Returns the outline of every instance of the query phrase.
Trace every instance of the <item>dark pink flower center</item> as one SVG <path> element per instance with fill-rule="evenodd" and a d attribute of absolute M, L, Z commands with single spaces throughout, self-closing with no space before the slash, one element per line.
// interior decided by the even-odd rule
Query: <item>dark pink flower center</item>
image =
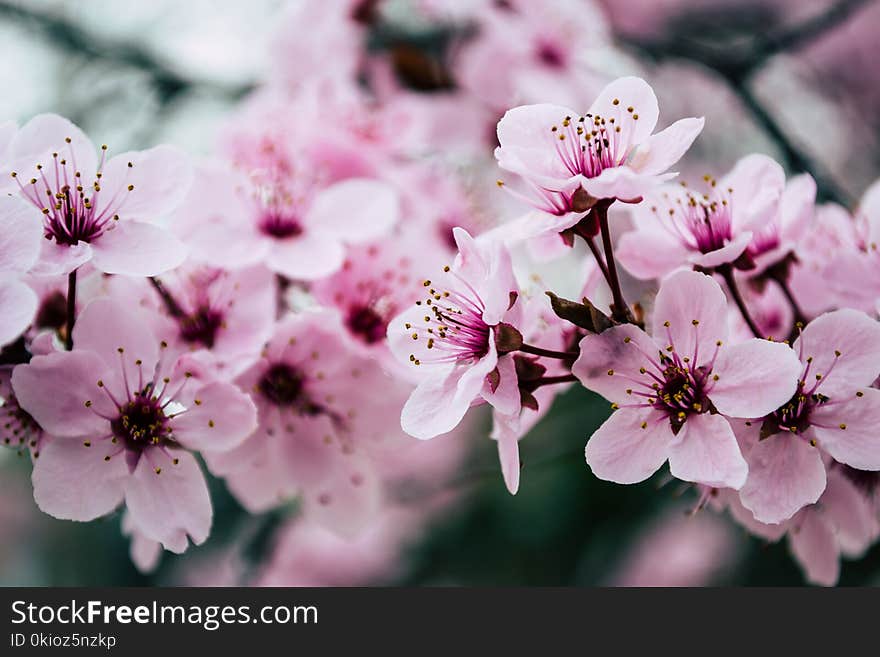
<path fill-rule="evenodd" d="M 806 358 L 805 365 L 795 393 L 791 399 L 773 413 L 765 418 L 761 428 L 761 434 L 764 439 L 776 433 L 785 432 L 801 435 L 812 425 L 810 414 L 817 406 L 832 403 L 829 397 L 822 394 L 819 390 L 839 358 L 841 352 L 835 352 L 835 357 L 827 373 L 813 372 L 813 357 Z M 862 392 L 856 392 L 857 397 L 862 397 Z M 846 428 L 844 423 L 840 428 Z"/>
<path fill-rule="evenodd" d="M 210 349 L 214 346 L 218 332 L 223 324 L 224 318 L 223 313 L 209 305 L 200 305 L 195 312 L 182 317 L 179 321 L 181 338 L 190 343 L 198 343 Z"/>
<path fill-rule="evenodd" d="M 258 391 L 267 399 L 278 406 L 291 406 L 299 402 L 303 391 L 304 377 L 292 367 L 284 363 L 277 363 L 270 366 L 258 383 Z"/>
<path fill-rule="evenodd" d="M 560 69 L 565 68 L 567 61 L 566 53 L 557 42 L 542 38 L 538 40 L 535 46 L 535 55 L 540 62 L 547 67 L 553 69 Z"/>
<path fill-rule="evenodd" d="M 101 158 L 91 183 L 87 183 L 76 164 L 76 155 L 68 137 L 67 142 L 67 154 L 52 152 L 52 164 L 46 168 L 41 162 L 35 166 L 35 175 L 25 185 L 16 171 L 12 173 L 20 188 L 22 195 L 45 214 L 44 231 L 46 239 L 54 240 L 58 244 L 70 246 L 83 242 L 91 242 L 110 229 L 115 221 L 119 219 L 118 212 L 124 204 L 127 192 L 133 191 L 134 185 L 123 185 L 108 199 L 101 186 L 107 146 L 102 146 Z M 129 162 L 127 167 L 132 168 L 133 164 Z"/>
<path fill-rule="evenodd" d="M 551 126 L 550 130 L 554 138 L 556 150 L 559 159 L 571 175 L 582 175 L 588 178 L 595 178 L 606 169 L 619 166 L 627 156 L 626 145 L 621 138 L 622 127 L 615 118 L 605 118 L 599 115 L 587 114 L 577 118 L 565 116 L 559 124 Z M 627 116 L 631 120 L 638 120 L 638 115 L 633 108 L 629 106 Z"/>
<path fill-rule="evenodd" d="M 296 216 L 290 215 L 275 211 L 265 211 L 259 222 L 259 227 L 262 233 L 275 238 L 282 239 L 297 237 L 303 233 L 303 227 L 299 220 Z"/>
<path fill-rule="evenodd" d="M 411 354 L 410 361 L 417 365 L 424 363 L 459 362 L 474 362 L 486 355 L 489 350 L 490 327 L 483 319 L 484 304 L 476 291 L 465 281 L 453 273 L 452 275 L 464 286 L 464 291 L 442 290 L 432 287 L 431 280 L 425 280 L 422 285 L 428 289 L 428 296 L 425 300 L 417 301 L 416 305 L 424 308 L 425 314 L 418 325 L 406 323 L 405 327 L 411 334 L 413 341 L 423 341 L 426 349 L 437 354 L 429 359 Z M 449 273 L 451 268 L 445 267 L 444 272 Z"/>
<path fill-rule="evenodd" d="M 769 221 L 766 225 L 755 231 L 747 251 L 750 256 L 756 257 L 779 248 L 781 242 L 778 225 Z"/>
<path fill-rule="evenodd" d="M 714 354 L 701 365 L 697 366 L 699 355 L 696 348 L 686 352 L 679 352 L 673 340 L 669 321 L 664 323 L 667 335 L 667 343 L 664 349 L 651 353 L 642 349 L 634 339 L 624 338 L 624 344 L 638 351 L 645 358 L 645 365 L 639 368 L 639 375 L 634 377 L 624 372 L 618 372 L 612 369 L 607 370 L 608 376 L 620 376 L 632 381 L 632 387 L 625 392 L 638 401 L 624 406 L 639 408 L 652 408 L 661 413 L 669 420 L 673 432 L 677 433 L 691 415 L 713 411 L 709 395 L 719 378 L 713 371 L 714 364 L 722 344 L 720 340 L 715 343 Z M 700 321 L 693 318 L 692 323 L 697 332 Z M 663 339 L 655 334 L 654 340 Z"/>
<path fill-rule="evenodd" d="M 168 423 L 168 418 L 158 397 L 153 394 L 152 386 L 147 386 L 142 390 L 133 394 L 130 399 L 119 408 L 119 415 L 111 421 L 111 430 L 114 437 L 120 441 L 130 450 L 141 450 L 145 447 L 166 444 L 170 441 L 171 428 Z"/>
<path fill-rule="evenodd" d="M 346 317 L 346 324 L 351 332 L 360 337 L 368 344 L 374 344 L 380 342 L 385 339 L 387 326 L 387 319 L 376 310 L 373 306 L 367 305 L 356 305 L 350 309 Z"/>
<path fill-rule="evenodd" d="M 671 200 L 668 195 L 664 194 L 670 205 L 662 211 L 656 205 L 650 208 L 656 216 L 659 223 L 663 226 L 687 248 L 705 254 L 715 251 L 727 245 L 732 239 L 732 218 L 730 198 L 731 188 L 724 194 L 714 191 L 716 182 L 707 176 L 706 180 L 711 188 L 710 193 L 700 195 L 690 192 L 683 196 Z"/>
<path fill-rule="evenodd" d="M 322 405 L 312 401 L 306 389 L 307 377 L 300 369 L 283 362 L 272 363 L 262 376 L 257 384 L 257 390 L 265 400 L 282 409 L 289 409 L 301 415 L 315 416 L 325 413 L 335 420 L 335 416 Z"/>
<path fill-rule="evenodd" d="M 678 359 L 676 353 L 671 357 L 663 356 L 660 361 L 665 366 L 661 373 L 660 381 L 656 381 L 653 385 L 656 395 L 653 406 L 668 416 L 674 432 L 678 431 L 690 415 L 707 411 L 710 405 L 706 390 L 706 371 L 701 368 L 694 368 Z"/>

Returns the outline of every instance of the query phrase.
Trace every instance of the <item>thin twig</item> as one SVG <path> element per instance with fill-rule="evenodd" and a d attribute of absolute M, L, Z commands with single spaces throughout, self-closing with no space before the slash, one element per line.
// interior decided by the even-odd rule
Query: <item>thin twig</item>
<path fill-rule="evenodd" d="M 66 322 L 65 345 L 66 350 L 70 351 L 73 347 L 73 337 L 72 332 L 74 327 L 76 316 L 76 300 L 77 278 L 77 270 L 75 269 L 68 274 L 68 287 L 66 301 Z"/>

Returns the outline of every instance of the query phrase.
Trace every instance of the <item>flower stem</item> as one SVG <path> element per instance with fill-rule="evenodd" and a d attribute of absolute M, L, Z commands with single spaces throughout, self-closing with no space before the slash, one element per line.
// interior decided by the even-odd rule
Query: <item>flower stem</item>
<path fill-rule="evenodd" d="M 723 278 L 730 292 L 730 294 L 738 308 L 743 318 L 755 337 L 759 338 L 763 337 L 759 328 L 752 318 L 742 297 L 734 277 L 733 270 L 730 265 L 724 265 L 715 269 Z"/>
<path fill-rule="evenodd" d="M 546 349 L 530 345 L 524 343 L 520 346 L 519 351 L 549 358 L 572 361 L 577 359 L 579 352 L 565 352 Z"/>
<path fill-rule="evenodd" d="M 74 326 L 76 317 L 76 298 L 77 276 L 77 271 L 76 269 L 68 274 L 68 288 L 66 300 L 66 320 L 65 347 L 69 352 L 73 347 L 73 337 L 72 333 Z"/>
<path fill-rule="evenodd" d="M 596 262 L 609 286 L 611 285 L 609 277 L 609 271 L 604 259 L 599 251 L 598 247 L 592 237 L 584 237 L 586 243 L 593 255 Z"/>
<path fill-rule="evenodd" d="M 798 324 L 806 324 L 807 320 L 806 316 L 800 307 L 786 279 L 782 278 L 778 278 L 777 281 L 783 293 L 793 310 L 795 330 Z"/>
<path fill-rule="evenodd" d="M 613 251 L 613 247 L 607 216 L 608 205 L 604 203 L 599 203 L 593 209 L 597 216 L 602 238 L 608 275 L 607 280 L 612 293 L 613 302 L 612 315 L 618 322 L 626 323 L 631 321 L 628 305 L 624 299 L 619 280 Z"/>
<path fill-rule="evenodd" d="M 569 383 L 578 381 L 577 377 L 572 374 L 544 377 L 540 378 L 532 382 L 534 388 L 540 387 L 546 385 L 561 383 Z"/>

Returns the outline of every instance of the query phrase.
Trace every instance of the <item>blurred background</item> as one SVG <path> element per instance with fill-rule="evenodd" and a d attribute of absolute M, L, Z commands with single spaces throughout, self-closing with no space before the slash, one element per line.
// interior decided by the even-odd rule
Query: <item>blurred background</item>
<path fill-rule="evenodd" d="M 264 84 L 294 83 L 301 70 L 323 71 L 348 55 L 305 48 L 314 37 L 309 19 L 362 54 L 356 76 L 381 99 L 384 84 L 405 90 L 413 113 L 421 102 L 444 103 L 474 138 L 465 147 L 424 134 L 416 158 L 431 150 L 470 167 L 468 183 L 494 180 L 492 126 L 507 107 L 524 102 L 560 102 L 586 107 L 604 82 L 621 74 L 639 73 L 653 85 L 660 99 L 662 126 L 681 116 L 707 116 L 706 129 L 682 165 L 685 176 L 724 172 L 743 154 L 764 151 L 793 172 L 807 171 L 817 179 L 820 199 L 852 207 L 868 184 L 880 175 L 880 0 L 583 0 L 468 2 L 457 0 L 374 1 L 319 3 L 319 12 L 299 13 L 280 0 L 229 2 L 0 0 L 0 120 L 24 121 L 45 110 L 61 113 L 119 151 L 168 141 L 207 158 L 236 108 Z M 750 536 L 724 516 L 693 509 L 698 500 L 691 491 L 657 477 L 639 486 L 619 486 L 595 479 L 583 463 L 584 440 L 607 416 L 607 404 L 584 390 L 571 390 L 557 399 L 552 411 L 522 444 L 524 469 L 521 491 L 511 498 L 502 482 L 486 422 L 473 428 L 437 490 L 430 519 L 404 531 L 396 518 L 351 545 L 289 523 L 290 508 L 258 517 L 247 515 L 217 481 L 211 482 L 216 521 L 208 543 L 179 557 L 166 553 L 153 574 L 141 575 L 130 562 L 128 542 L 114 516 L 87 524 L 62 522 L 41 514 L 33 503 L 27 454 L 0 450 L 0 585 L 281 584 L 525 585 L 796 585 L 804 582 L 784 543 L 768 545 Z M 880 584 L 880 545 L 859 561 L 843 564 L 841 584 Z M 339 19 L 327 24 L 323 12 Z"/>

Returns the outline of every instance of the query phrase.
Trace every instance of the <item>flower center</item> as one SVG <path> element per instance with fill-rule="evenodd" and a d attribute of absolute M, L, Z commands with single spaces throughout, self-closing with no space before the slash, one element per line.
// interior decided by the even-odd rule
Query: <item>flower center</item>
<path fill-rule="evenodd" d="M 170 440 L 171 428 L 168 424 L 168 419 L 158 398 L 152 394 L 152 386 L 148 386 L 141 391 L 134 394 L 131 399 L 119 408 L 119 416 L 111 422 L 111 429 L 114 436 L 130 449 L 142 449 L 148 446 L 164 444 Z"/>
<path fill-rule="evenodd" d="M 658 221 L 682 243 L 690 249 L 705 254 L 719 249 L 727 245 L 732 238 L 732 218 L 730 196 L 732 189 L 728 188 L 725 194 L 715 191 L 716 181 L 707 175 L 704 179 L 711 189 L 707 194 L 699 194 L 688 191 L 683 197 L 679 197 L 672 201 L 667 193 L 663 195 L 671 204 L 666 210 L 666 216 L 655 206 L 651 207 L 652 212 L 658 217 Z"/>
<path fill-rule="evenodd" d="M 195 313 L 183 317 L 180 321 L 180 333 L 182 338 L 189 343 L 198 343 L 208 348 L 212 348 L 216 342 L 217 333 L 223 324 L 223 316 L 221 312 L 206 305 L 198 307 Z"/>
<path fill-rule="evenodd" d="M 766 438 L 779 432 L 788 432 L 799 435 L 804 433 L 813 423 L 810 417 L 812 410 L 818 406 L 832 401 L 829 397 L 818 391 L 838 361 L 841 352 L 836 350 L 834 358 L 827 372 L 814 372 L 813 357 L 806 358 L 805 365 L 795 393 L 787 403 L 765 418 L 761 430 L 761 437 Z M 859 391 L 855 394 L 859 398 L 863 397 L 863 393 Z M 841 423 L 840 428 L 845 429 L 846 425 Z M 808 381 L 811 383 L 808 389 Z"/>
<path fill-rule="evenodd" d="M 260 231 L 269 236 L 280 239 L 295 237 L 303 234 L 303 228 L 297 217 L 286 214 L 282 212 L 272 211 L 265 211 L 260 220 L 259 225 Z"/>
<path fill-rule="evenodd" d="M 451 275 L 464 285 L 466 291 L 442 290 L 432 287 L 431 280 L 425 280 L 422 285 L 428 289 L 429 296 L 424 300 L 417 301 L 416 305 L 425 307 L 425 314 L 417 326 L 406 322 L 405 327 L 408 331 L 412 331 L 411 336 L 414 341 L 422 341 L 425 349 L 437 353 L 436 357 L 427 358 L 410 354 L 410 362 L 416 365 L 428 363 L 469 362 L 477 361 L 489 352 L 490 327 L 482 318 L 484 305 L 477 292 L 465 281 L 453 273 Z M 450 273 L 450 267 L 444 267 L 444 273 Z"/>
<path fill-rule="evenodd" d="M 566 58 L 565 53 L 558 45 L 558 44 L 546 39 L 540 39 L 536 45 L 535 50 L 535 54 L 537 58 L 541 63 L 549 68 L 556 69 L 561 69 L 565 67 L 566 63 Z"/>
<path fill-rule="evenodd" d="M 134 190 L 133 184 L 123 185 L 108 199 L 101 186 L 107 145 L 101 146 L 101 158 L 91 183 L 87 183 L 77 165 L 71 138 L 65 138 L 67 154 L 52 152 L 52 164 L 46 168 L 41 162 L 35 165 L 36 174 L 26 183 L 22 182 L 16 171 L 11 174 L 18 184 L 23 196 L 44 214 L 44 234 L 47 239 L 54 240 L 57 244 L 71 246 L 83 242 L 91 242 L 111 228 L 114 222 L 119 219 L 118 213 L 125 201 L 126 193 Z M 132 168 L 133 164 L 129 162 L 127 167 Z"/>
<path fill-rule="evenodd" d="M 349 329 L 356 335 L 360 336 L 363 340 L 369 344 L 374 344 L 385 339 L 387 324 L 386 319 L 371 306 L 356 306 L 351 308 L 347 316 L 346 323 Z"/>
<path fill-rule="evenodd" d="M 654 407 L 666 413 L 668 416 L 674 432 L 678 431 L 685 422 L 688 416 L 695 413 L 700 413 L 709 408 L 709 402 L 705 388 L 705 377 L 702 368 L 694 369 L 686 366 L 676 359 L 663 356 L 660 363 L 665 366 L 661 373 L 661 382 L 655 383 L 653 387 L 656 392 Z"/>
<path fill-rule="evenodd" d="M 266 372 L 258 384 L 258 390 L 266 399 L 279 406 L 292 406 L 301 401 L 304 379 L 301 374 L 287 364 L 278 363 L 271 366 Z"/>
<path fill-rule="evenodd" d="M 621 126 L 613 116 L 607 119 L 599 115 L 588 114 L 577 118 L 565 116 L 559 124 L 551 126 L 550 130 L 554 137 L 557 155 L 571 175 L 582 175 L 588 178 L 595 178 L 605 169 L 619 166 L 627 154 L 624 150 L 621 135 Z M 633 120 L 638 120 L 638 115 L 632 107 L 628 107 L 626 116 Z M 619 104 L 619 100 L 614 100 L 615 104 Z"/>

